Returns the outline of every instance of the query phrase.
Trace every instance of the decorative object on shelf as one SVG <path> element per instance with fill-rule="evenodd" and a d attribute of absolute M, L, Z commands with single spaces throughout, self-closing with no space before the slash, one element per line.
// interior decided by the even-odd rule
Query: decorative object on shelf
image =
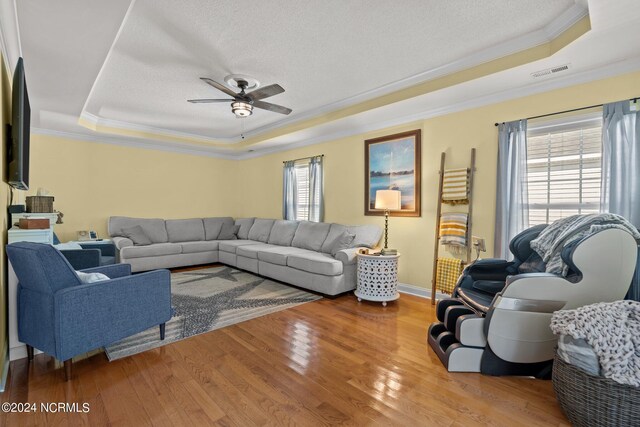
<path fill-rule="evenodd" d="M 436 283 L 437 290 L 449 294 L 451 294 L 456 285 L 463 268 L 463 264 L 462 260 L 455 258 L 438 258 L 437 262 Z"/>
<path fill-rule="evenodd" d="M 470 170 L 467 168 L 461 168 L 459 169 L 450 169 L 444 171 L 443 186 L 442 199 L 442 203 L 453 205 L 462 204 L 468 204 Z"/>
<path fill-rule="evenodd" d="M 10 205 L 8 208 L 8 212 L 11 214 L 22 213 L 26 212 L 26 206 L 22 204 L 16 204 L 14 205 Z"/>
<path fill-rule="evenodd" d="M 445 163 L 446 153 L 442 152 L 440 162 L 440 174 L 436 215 L 433 267 L 432 274 L 431 303 L 435 304 L 436 291 L 438 278 L 438 263 L 440 244 L 445 245 L 447 250 L 456 256 L 464 256 L 466 251 L 466 264 L 471 263 L 471 251 L 472 221 L 473 205 L 472 200 L 475 169 L 476 149 L 472 147 L 471 154 L 470 167 L 445 170 Z M 442 204 L 467 204 L 467 213 L 442 213 Z M 466 200 L 458 198 L 466 193 Z M 464 183 L 465 185 L 458 185 Z"/>
<path fill-rule="evenodd" d="M 420 162 L 421 142 L 421 129 L 372 139 L 365 140 L 365 215 L 381 215 L 385 213 L 376 207 L 376 199 L 378 190 L 383 190 L 387 189 L 398 190 L 402 193 L 400 209 L 391 213 L 392 216 L 421 216 L 420 186 L 421 180 L 421 166 Z"/>
<path fill-rule="evenodd" d="M 54 198 L 53 196 L 26 196 L 26 209 L 28 213 L 50 213 L 54 212 L 53 206 Z"/>
<path fill-rule="evenodd" d="M 400 210 L 401 206 L 401 192 L 398 190 L 378 190 L 376 193 L 375 208 L 378 209 L 384 210 L 385 218 L 384 247 L 381 252 L 384 255 L 394 255 L 398 252 L 394 249 L 388 249 L 388 219 L 390 211 Z"/>
<path fill-rule="evenodd" d="M 358 301 L 365 300 L 381 302 L 383 306 L 387 306 L 387 302 L 396 300 L 400 297 L 397 290 L 398 282 L 397 274 L 398 270 L 398 260 L 401 254 L 391 255 L 371 255 L 357 254 L 357 287 L 354 293 L 358 299 Z"/>
<path fill-rule="evenodd" d="M 56 211 L 57 215 L 57 219 L 55 223 L 57 224 L 61 224 L 65 223 L 63 221 L 64 213 L 60 212 L 61 211 Z"/>
<path fill-rule="evenodd" d="M 50 223 L 49 219 L 45 218 L 20 218 L 18 222 L 19 229 L 50 229 Z"/>
<path fill-rule="evenodd" d="M 77 240 L 80 241 L 85 241 L 96 240 L 97 238 L 97 234 L 95 231 L 91 230 L 81 230 L 77 231 Z"/>

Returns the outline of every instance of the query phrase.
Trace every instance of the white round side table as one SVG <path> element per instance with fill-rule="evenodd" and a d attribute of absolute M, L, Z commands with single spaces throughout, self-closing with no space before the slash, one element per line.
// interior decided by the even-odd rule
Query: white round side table
<path fill-rule="evenodd" d="M 395 255 L 373 255 L 357 254 L 357 288 L 355 294 L 359 301 L 363 300 L 382 302 L 383 307 L 387 305 L 387 302 L 396 300 L 400 297 L 397 290 L 398 282 L 397 276 L 399 253 Z"/>

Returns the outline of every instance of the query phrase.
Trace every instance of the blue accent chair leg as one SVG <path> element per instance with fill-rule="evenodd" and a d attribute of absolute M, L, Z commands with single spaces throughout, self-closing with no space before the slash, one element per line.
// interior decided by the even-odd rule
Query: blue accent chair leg
<path fill-rule="evenodd" d="M 65 381 L 69 381 L 71 379 L 72 365 L 72 359 L 69 359 L 64 361 L 64 371 Z"/>
<path fill-rule="evenodd" d="M 160 339 L 163 340 L 165 339 L 165 323 L 161 323 L 159 326 L 160 332 Z"/>
<path fill-rule="evenodd" d="M 34 349 L 32 346 L 28 345 L 26 345 L 28 361 L 32 361 L 34 357 Z"/>

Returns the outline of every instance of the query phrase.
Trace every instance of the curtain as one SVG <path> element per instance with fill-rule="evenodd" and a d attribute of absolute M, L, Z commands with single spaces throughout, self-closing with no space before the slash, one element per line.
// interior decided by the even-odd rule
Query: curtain
<path fill-rule="evenodd" d="M 636 226 L 640 228 L 640 111 L 631 111 L 631 105 L 629 101 L 623 101 L 604 105 L 603 112 L 602 142 L 603 148 L 602 162 L 601 211 L 619 214 Z"/>
<path fill-rule="evenodd" d="M 323 156 L 315 156 L 310 159 L 309 168 L 309 221 L 318 222 L 324 222 L 324 217 L 323 185 Z"/>
<path fill-rule="evenodd" d="M 527 120 L 513 121 L 499 125 L 498 154 L 497 191 L 496 204 L 496 220 L 494 242 L 494 254 L 496 258 L 510 259 L 512 256 L 509 250 L 509 243 L 514 236 L 529 226 L 528 221 L 527 161 Z"/>
<path fill-rule="evenodd" d="M 288 161 L 284 163 L 283 176 L 283 218 L 286 220 L 296 220 L 297 216 L 297 187 L 295 165 L 295 161 Z"/>

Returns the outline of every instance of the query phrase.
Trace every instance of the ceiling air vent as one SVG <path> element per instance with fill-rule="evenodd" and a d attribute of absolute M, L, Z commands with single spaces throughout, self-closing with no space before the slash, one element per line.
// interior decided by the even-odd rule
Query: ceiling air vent
<path fill-rule="evenodd" d="M 563 65 L 546 69 L 531 73 L 532 78 L 538 78 L 554 74 L 568 70 L 570 66 L 570 64 L 565 64 Z"/>

